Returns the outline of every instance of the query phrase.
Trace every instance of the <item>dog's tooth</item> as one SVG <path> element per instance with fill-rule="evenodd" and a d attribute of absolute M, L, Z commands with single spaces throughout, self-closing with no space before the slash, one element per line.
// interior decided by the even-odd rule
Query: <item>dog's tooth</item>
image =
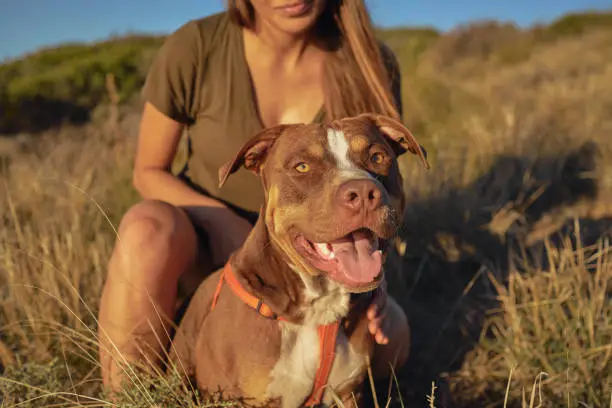
<path fill-rule="evenodd" d="M 316 245 L 319 252 L 323 255 L 328 256 L 330 252 L 329 248 L 327 243 L 317 243 Z"/>

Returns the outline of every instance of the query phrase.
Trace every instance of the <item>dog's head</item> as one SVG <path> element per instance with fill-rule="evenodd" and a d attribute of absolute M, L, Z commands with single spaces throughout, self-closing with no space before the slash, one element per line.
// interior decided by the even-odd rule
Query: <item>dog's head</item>
<path fill-rule="evenodd" d="M 406 127 L 396 120 L 381 115 L 363 114 L 358 116 L 335 121 L 326 126 L 315 124 L 281 125 L 266 129 L 249 140 L 231 161 L 219 170 L 220 186 L 224 183 L 228 176 L 242 166 L 260 175 L 265 192 L 265 203 L 260 214 L 271 238 L 285 254 L 290 264 L 305 276 L 325 276 L 348 291 L 355 293 L 371 290 L 377 286 L 381 278 L 383 252 L 388 242 L 395 234 L 404 210 L 403 185 L 396 158 L 407 151 L 419 156 L 425 167 L 429 168 L 424 151 Z"/>

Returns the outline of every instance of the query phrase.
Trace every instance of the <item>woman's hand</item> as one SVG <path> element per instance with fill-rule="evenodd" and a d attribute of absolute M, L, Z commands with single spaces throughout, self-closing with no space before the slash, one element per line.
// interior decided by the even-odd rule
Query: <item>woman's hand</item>
<path fill-rule="evenodd" d="M 386 318 L 387 296 L 387 284 L 384 277 L 379 286 L 375 291 L 373 295 L 373 299 L 367 311 L 367 317 L 369 320 L 368 328 L 371 334 L 374 336 L 376 343 L 381 344 L 388 344 L 389 340 L 388 336 L 389 328 L 389 319 Z"/>

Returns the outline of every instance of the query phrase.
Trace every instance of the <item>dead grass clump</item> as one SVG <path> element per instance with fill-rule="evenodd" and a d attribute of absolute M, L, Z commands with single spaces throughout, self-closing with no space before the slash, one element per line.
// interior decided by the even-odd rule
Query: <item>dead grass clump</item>
<path fill-rule="evenodd" d="M 95 367 L 97 348 L 92 334 L 95 330 L 95 316 L 107 262 L 113 242 L 114 226 L 135 196 L 129 189 L 129 155 L 116 156 L 112 149 L 101 141 L 95 128 L 85 128 L 47 136 L 47 144 L 15 156 L 5 171 L 0 196 L 0 211 L 3 227 L 0 231 L 0 343 L 0 367 L 22 367 L 26 364 L 43 363 L 61 357 L 70 367 L 69 372 L 76 378 L 85 378 L 91 375 Z"/>
<path fill-rule="evenodd" d="M 499 294 L 500 309 L 495 311 L 488 321 L 478 347 L 469 354 L 463 368 L 449 377 L 455 393 L 461 400 L 480 401 L 500 405 L 505 398 L 506 388 L 503 383 L 511 375 L 509 398 L 514 404 L 521 402 L 523 392 L 531 386 L 533 379 L 541 373 L 541 394 L 547 406 L 607 406 L 612 396 L 612 301 L 612 249 L 607 241 L 601 241 L 594 247 L 576 248 L 568 239 L 560 249 L 548 245 L 549 270 L 523 264 L 521 269 L 528 272 L 511 271 L 507 286 L 496 281 L 495 286 Z"/>

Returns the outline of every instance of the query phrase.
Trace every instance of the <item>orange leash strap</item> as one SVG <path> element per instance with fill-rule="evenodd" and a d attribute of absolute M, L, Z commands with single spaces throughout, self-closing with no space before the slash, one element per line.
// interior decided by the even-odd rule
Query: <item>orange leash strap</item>
<path fill-rule="evenodd" d="M 318 405 L 322 402 L 324 392 L 327 385 L 332 366 L 335 358 L 335 349 L 338 330 L 340 325 L 340 320 L 336 322 L 319 326 L 318 329 L 320 352 L 319 365 L 316 374 L 312 393 L 304 405 L 310 407 L 314 407 Z"/>
<path fill-rule="evenodd" d="M 340 320 L 329 324 L 318 326 L 319 349 L 320 349 L 319 365 L 316 373 L 312 392 L 305 404 L 306 407 L 315 407 L 321 403 L 335 357 L 335 349 L 337 336 L 340 325 Z M 254 296 L 247 292 L 240 283 L 233 272 L 228 261 L 221 273 L 220 278 L 213 296 L 211 311 L 215 308 L 224 283 L 225 281 L 229 285 L 233 292 L 246 304 L 259 312 L 262 316 L 283 321 L 285 319 L 276 315 L 261 299 Z"/>
<path fill-rule="evenodd" d="M 228 261 L 221 273 L 220 278 L 213 296 L 213 299 L 211 307 L 211 311 L 215 308 L 224 282 L 226 282 L 235 294 L 246 304 L 259 312 L 262 316 L 273 319 L 284 320 L 281 316 L 280 319 L 263 301 L 263 300 L 252 295 L 244 289 L 233 272 Z"/>

